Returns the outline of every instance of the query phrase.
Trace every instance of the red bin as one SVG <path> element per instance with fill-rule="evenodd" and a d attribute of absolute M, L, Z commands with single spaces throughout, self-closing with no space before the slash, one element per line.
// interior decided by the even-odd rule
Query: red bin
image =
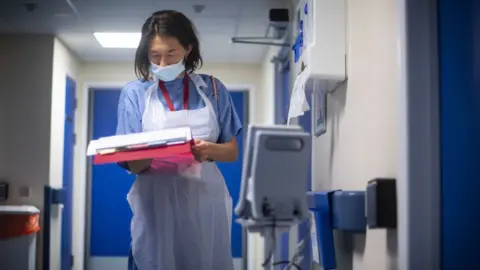
<path fill-rule="evenodd" d="M 8 206 L 0 206 L 0 259 L 1 265 L 0 269 L 5 270 L 35 270 L 36 256 L 36 234 L 40 229 L 39 222 L 40 210 L 33 206 Z"/>

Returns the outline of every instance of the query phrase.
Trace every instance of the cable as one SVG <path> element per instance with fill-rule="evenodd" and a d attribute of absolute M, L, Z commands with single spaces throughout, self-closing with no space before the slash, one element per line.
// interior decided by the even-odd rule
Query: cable
<path fill-rule="evenodd" d="M 302 239 L 297 246 L 297 250 L 293 256 L 291 260 L 284 260 L 271 263 L 272 256 L 276 249 L 276 220 L 274 215 L 272 218 L 272 236 L 271 234 L 272 240 L 272 244 L 270 248 L 268 256 L 262 264 L 264 268 L 271 265 L 273 266 L 277 265 L 288 264 L 284 269 L 289 269 L 293 266 L 298 270 L 302 270 L 298 263 L 295 262 L 300 256 L 305 244 L 309 239 L 311 235 L 311 229 L 312 223 L 309 217 L 307 220 L 307 225 L 308 225 L 306 234 L 304 235 Z"/>
<path fill-rule="evenodd" d="M 302 240 L 298 243 L 296 252 L 295 253 L 290 261 L 290 265 L 289 263 L 284 269 L 288 269 L 295 264 L 298 266 L 298 264 L 296 264 L 296 260 L 298 259 L 302 252 L 305 244 L 310 238 L 311 236 L 311 231 L 312 223 L 310 219 L 310 217 L 307 222 L 308 222 L 307 232 L 304 236 Z"/>
<path fill-rule="evenodd" d="M 273 242 L 270 248 L 268 257 L 265 260 L 262 264 L 262 267 L 266 268 L 265 267 L 270 264 L 271 259 L 276 248 L 276 231 L 275 233 L 276 223 L 275 216 L 273 216 L 273 223 L 271 227 L 272 227 L 272 242 Z"/>

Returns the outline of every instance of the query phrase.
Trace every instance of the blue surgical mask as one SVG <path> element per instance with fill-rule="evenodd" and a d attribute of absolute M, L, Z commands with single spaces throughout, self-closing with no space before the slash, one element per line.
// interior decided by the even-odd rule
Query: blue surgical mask
<path fill-rule="evenodd" d="M 158 79 L 165 82 L 173 81 L 175 79 L 184 71 L 185 71 L 185 67 L 182 59 L 181 61 L 175 64 L 170 65 L 163 67 L 160 66 L 153 63 L 151 63 L 150 68 L 150 72 Z"/>

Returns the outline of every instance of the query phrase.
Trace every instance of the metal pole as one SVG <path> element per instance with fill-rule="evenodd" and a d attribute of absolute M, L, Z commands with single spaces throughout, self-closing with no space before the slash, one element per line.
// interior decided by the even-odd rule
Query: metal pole
<path fill-rule="evenodd" d="M 265 45 L 274 46 L 289 47 L 290 45 L 291 44 L 279 43 L 263 41 L 255 41 L 241 40 L 232 38 L 232 43 L 250 44 L 257 45 Z"/>

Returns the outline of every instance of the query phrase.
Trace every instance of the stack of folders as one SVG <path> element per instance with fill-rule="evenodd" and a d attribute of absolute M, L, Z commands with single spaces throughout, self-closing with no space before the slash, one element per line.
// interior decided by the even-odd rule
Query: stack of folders
<path fill-rule="evenodd" d="M 99 164 L 115 163 L 135 160 L 150 159 L 166 159 L 174 160 L 180 157 L 192 158 L 191 147 L 193 141 L 190 128 L 186 127 L 184 128 L 175 128 L 158 131 L 147 132 L 132 134 L 105 137 L 90 141 L 87 150 L 87 156 L 93 156 L 93 164 Z"/>

